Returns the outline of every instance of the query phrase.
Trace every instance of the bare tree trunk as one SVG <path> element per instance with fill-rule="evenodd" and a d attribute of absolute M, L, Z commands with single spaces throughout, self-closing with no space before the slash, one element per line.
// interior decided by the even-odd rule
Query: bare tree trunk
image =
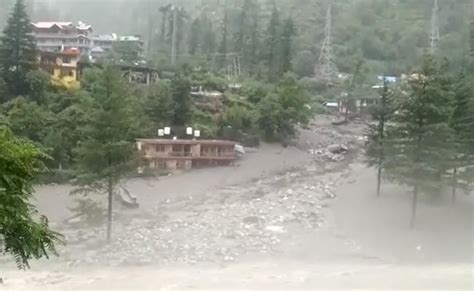
<path fill-rule="evenodd" d="M 412 208 L 411 216 L 411 220 L 410 224 L 411 228 L 414 228 L 415 224 L 417 207 L 418 189 L 418 184 L 416 183 L 413 190 Z"/>
<path fill-rule="evenodd" d="M 377 197 L 380 197 L 381 191 L 381 185 L 382 171 L 382 167 L 380 164 L 378 168 L 377 181 Z"/>
<path fill-rule="evenodd" d="M 107 220 L 107 242 L 111 242 L 112 230 L 112 212 L 113 192 L 113 186 L 112 179 L 109 178 L 108 187 L 108 201 Z"/>
<path fill-rule="evenodd" d="M 457 180 L 457 168 L 454 168 L 453 179 L 454 181 L 452 191 L 452 204 L 454 204 L 456 200 L 457 184 L 456 186 Z"/>

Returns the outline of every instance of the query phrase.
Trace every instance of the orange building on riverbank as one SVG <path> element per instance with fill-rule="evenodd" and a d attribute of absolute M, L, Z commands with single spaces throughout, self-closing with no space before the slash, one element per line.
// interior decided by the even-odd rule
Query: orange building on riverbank
<path fill-rule="evenodd" d="M 142 165 L 148 168 L 174 171 L 175 170 L 188 170 L 192 168 L 198 168 L 214 166 L 224 166 L 233 164 L 236 159 L 235 146 L 236 142 L 217 140 L 178 140 L 156 139 L 139 139 L 136 141 Z"/>

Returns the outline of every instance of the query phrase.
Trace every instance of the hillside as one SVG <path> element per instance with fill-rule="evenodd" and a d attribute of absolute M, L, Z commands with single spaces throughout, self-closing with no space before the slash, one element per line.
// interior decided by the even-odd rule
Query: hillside
<path fill-rule="evenodd" d="M 406 0 L 381 1 L 376 0 L 334 0 L 333 5 L 333 38 L 336 60 L 339 70 L 343 72 L 350 71 L 351 60 L 358 56 L 364 59 L 375 74 L 386 71 L 396 74 L 403 73 L 416 63 L 423 51 L 428 48 L 433 1 L 429 0 L 410 1 Z M 34 20 L 59 20 L 84 21 L 93 25 L 96 33 L 109 33 L 140 34 L 147 40 L 151 40 L 150 47 L 146 49 L 153 57 L 159 52 L 166 55 L 169 50 L 160 36 L 163 16 L 159 8 L 169 4 L 169 0 L 138 1 L 122 0 L 111 1 L 81 0 L 28 0 Z M 281 18 L 291 17 L 295 20 L 297 35 L 293 50 L 293 62 L 299 58 L 314 65 L 318 58 L 323 35 L 327 0 L 277 0 L 275 5 L 279 8 Z M 444 0 L 439 3 L 440 44 L 439 56 L 447 56 L 455 67 L 462 64 L 469 47 L 469 26 L 473 0 Z M 221 41 L 225 4 L 224 0 L 182 0 L 173 2 L 183 6 L 186 12 L 179 55 L 188 54 L 190 37 L 195 18 L 204 15 L 211 20 L 213 37 L 217 45 Z M 245 0 L 227 1 L 228 20 L 227 35 L 228 46 L 232 47 L 233 38 L 239 29 L 239 18 Z M 258 6 L 259 26 L 251 29 L 257 29 L 262 42 L 272 7 L 272 0 L 255 0 Z M 0 11 L 0 27 L 4 26 L 7 8 Z M 3 6 L 8 8 L 13 0 L 2 0 Z"/>

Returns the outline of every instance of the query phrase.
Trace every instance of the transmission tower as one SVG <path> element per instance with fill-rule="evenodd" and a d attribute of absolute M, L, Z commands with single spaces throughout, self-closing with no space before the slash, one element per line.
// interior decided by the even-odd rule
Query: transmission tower
<path fill-rule="evenodd" d="M 430 47 L 431 53 L 434 54 L 438 46 L 439 40 L 440 40 L 439 23 L 439 9 L 438 0 L 433 0 L 434 2 L 432 13 L 431 25 L 431 29 L 430 42 L 431 40 Z"/>
<path fill-rule="evenodd" d="M 315 73 L 317 77 L 318 77 L 329 87 L 333 85 L 337 70 L 334 60 L 332 49 L 332 20 L 331 5 L 330 3 L 327 10 L 326 19 L 325 30 L 324 35 L 324 39 L 321 46 L 320 57 L 319 56 L 318 66 Z"/>

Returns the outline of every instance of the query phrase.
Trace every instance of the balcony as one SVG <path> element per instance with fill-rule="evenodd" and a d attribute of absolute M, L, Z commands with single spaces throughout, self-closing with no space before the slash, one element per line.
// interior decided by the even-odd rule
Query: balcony
<path fill-rule="evenodd" d="M 201 156 L 197 158 L 199 159 L 208 160 L 213 160 L 211 159 L 218 160 L 231 160 L 235 159 L 235 153 L 229 152 L 225 152 L 227 153 L 201 153 Z"/>
<path fill-rule="evenodd" d="M 168 156 L 173 157 L 192 157 L 192 153 L 190 152 L 170 152 L 169 151 Z"/>
<path fill-rule="evenodd" d="M 174 159 L 172 158 L 179 159 L 187 159 L 192 157 L 192 153 L 190 152 L 156 152 L 152 151 L 154 152 L 146 152 L 145 154 L 145 158 L 150 159 Z"/>

